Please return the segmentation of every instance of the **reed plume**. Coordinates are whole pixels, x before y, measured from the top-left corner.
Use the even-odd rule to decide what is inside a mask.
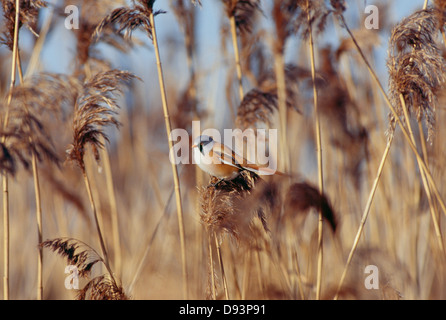
[[[33,29],[33,28],[37,21],[39,10],[47,6],[47,2],[40,0],[20,0],[19,23],[19,28],[25,26],[35,35],[37,35],[37,31]],[[16,2],[16,0],[2,0],[3,13],[5,20],[5,29],[4,33],[0,37],[0,43],[7,45],[11,51],[13,50],[14,40]]]
[[[89,279],[93,269],[98,263],[102,263],[108,268],[105,259],[98,254],[91,246],[79,240],[71,238],[55,238],[55,239],[43,241],[40,245],[43,248],[47,248],[58,254],[62,257],[66,258],[67,265],[73,265],[76,269],[77,275],[82,278],[88,279],[87,283],[83,288],[78,290],[77,298],[80,300],[129,300],[124,292],[123,288],[118,284],[112,274],[100,275]]]
[[[73,141],[67,152],[67,158],[76,163],[84,172],[85,168],[84,157],[87,145],[91,145],[96,159],[99,160],[99,155],[98,150],[103,147],[102,138],[109,142],[107,135],[104,131],[106,126],[113,126],[118,128],[120,124],[116,117],[119,106],[115,95],[122,93],[121,83],[129,82],[137,77],[126,71],[112,70],[96,74],[92,79],[88,79],[83,85],[82,91],[77,98],[73,118]]]
[[[343,74],[339,72],[339,65],[336,57],[340,52],[339,48],[335,53],[330,46],[320,49],[321,61],[320,75],[321,81],[317,81],[316,84],[320,93],[320,106],[321,116],[331,128],[329,133],[332,145],[342,151],[343,156],[346,160],[345,169],[351,178],[355,188],[360,188],[361,184],[361,176],[360,167],[363,162],[369,160],[369,133],[367,129],[361,122],[360,108],[356,103],[348,90]]]
[[[153,11],[154,0],[149,1],[137,0],[132,8],[126,7],[121,7],[114,10],[108,15],[100,21],[100,22],[96,27],[93,37],[97,39],[101,35],[105,32],[105,29],[111,29],[113,33],[122,35],[125,38],[130,38],[134,30],[141,28],[145,31],[147,36],[153,41],[153,27],[150,20],[150,13],[155,16],[166,12],[162,10]]]
[[[438,22],[438,26],[440,30],[444,34],[445,29],[446,25],[446,1],[442,0],[434,0],[434,6],[436,10],[436,14]]]
[[[103,232],[99,222],[97,210],[95,202],[93,198],[90,181],[85,166],[84,157],[87,146],[91,146],[96,161],[99,161],[99,149],[104,147],[102,140],[108,141],[108,138],[104,131],[107,126],[112,126],[119,127],[119,122],[116,117],[119,106],[117,102],[117,95],[123,92],[120,84],[128,82],[137,77],[127,71],[111,70],[97,74],[83,83],[82,89],[77,98],[73,118],[73,141],[67,152],[67,159],[76,163],[82,172],[86,189],[88,194],[99,241],[104,258],[104,263],[111,277],[113,277]]]
[[[330,201],[326,195],[321,193],[316,187],[307,182],[302,182],[298,183],[295,183],[290,186],[285,197],[285,214],[291,216],[308,212],[312,208],[317,211],[321,211],[324,218],[330,226],[333,232],[336,232],[338,223],[338,217],[330,202]]]
[[[421,120],[425,119],[428,132],[427,141],[432,140],[435,130],[435,118],[437,99],[437,92],[443,88],[446,81],[446,63],[435,41],[439,28],[434,9],[419,10],[405,19],[394,28],[390,41],[389,64],[389,86],[392,100],[397,107],[397,113],[403,115],[413,144],[417,145],[410,122],[410,113],[415,113],[419,126],[424,162],[428,163],[427,153],[424,141],[424,135]],[[424,171],[421,164],[421,160],[417,159],[421,174],[422,181],[429,203],[432,218],[440,249],[446,255],[441,234],[439,223],[437,219],[436,209],[431,195],[433,187],[429,185]],[[390,130],[393,130],[395,120],[391,118]]]
[[[327,7],[324,1],[308,1],[302,1],[299,5],[301,11],[297,18],[297,31],[301,33],[304,39],[308,39],[310,55],[311,71],[313,86],[313,98],[314,116],[317,156],[318,172],[318,183],[320,193],[324,194],[323,157],[319,108],[318,93],[316,83],[316,69],[314,53],[314,38],[325,29],[326,24],[326,20],[330,12]],[[318,235],[318,261],[317,272],[316,295],[316,299],[320,298],[321,294],[323,255],[323,216],[322,207],[319,210]],[[330,1],[335,7],[336,13],[342,13],[345,8],[342,1]],[[299,31],[302,25],[304,27],[302,31]]]
[[[257,241],[256,236],[259,232],[269,232],[266,218],[267,210],[272,208],[274,203],[274,197],[277,195],[270,186],[254,173],[246,171],[242,171],[239,176],[232,180],[228,181],[219,181],[217,177],[212,177],[209,186],[204,186],[199,189],[199,200],[201,208],[200,217],[200,221],[205,227],[208,235],[209,259],[209,267],[208,271],[210,279],[208,281],[210,288],[208,291],[213,293],[213,298],[216,298],[215,288],[217,280],[214,268],[214,264],[212,250],[214,241],[221,270],[221,275],[226,299],[230,298],[221,251],[221,244],[224,234],[228,234],[238,242],[253,244]],[[255,224],[255,218],[259,219],[262,226],[260,231]]]
[[[8,122],[6,127],[1,130],[3,155],[2,153],[2,170],[7,174],[14,176],[18,169],[20,163],[26,171],[31,169],[31,160],[33,154],[39,162],[47,159],[56,164],[60,164],[60,158],[56,151],[52,139],[44,126],[45,116],[49,115],[58,117],[59,111],[55,104],[61,101],[61,89],[67,89],[62,85],[58,85],[58,81],[50,75],[35,76],[22,84],[14,87],[10,90],[9,95],[11,99],[8,107],[2,109],[8,111]]]
[[[113,28],[114,32],[120,33],[124,32],[124,36],[127,38],[131,36],[132,31],[138,28],[142,28],[154,45],[157,66],[158,78],[165,122],[166,134],[170,151],[173,147],[173,143],[170,138],[172,129],[163,72],[159,50],[158,39],[156,35],[155,20],[155,16],[161,13],[165,13],[165,11],[159,10],[154,12],[153,7],[155,0],[138,0],[133,2],[133,7],[123,7],[113,10],[111,14],[105,17],[99,24],[94,35],[98,36],[104,28],[109,27]],[[177,166],[172,160],[171,163],[177,208],[177,215],[179,228],[182,260],[183,286],[183,290],[184,298],[188,296],[187,272],[186,251],[185,238],[182,203],[179,176]]]
[[[237,30],[241,33],[250,33],[252,29],[252,21],[254,16],[257,11],[261,11],[260,6],[260,0],[223,0],[224,6],[225,4],[226,13],[230,21],[232,42],[233,46],[239,90],[239,98],[241,102],[244,97],[243,80],[242,69],[240,57],[240,53],[237,34]]]
[[[258,85],[247,93],[244,97],[237,110],[237,115],[235,121],[236,128],[243,130],[250,129],[255,129],[254,133],[258,138],[258,132],[256,129],[277,129],[278,119],[280,117],[279,102],[276,77],[274,72],[269,70],[262,73],[258,80]],[[287,110],[293,110],[300,113],[299,99],[299,82],[309,74],[306,70],[291,64],[285,66],[286,89],[286,104]],[[254,146],[248,145],[244,142],[243,149],[251,153],[255,150]],[[266,143],[270,136],[261,137]]]
[[[27,170],[31,168],[31,158],[34,154],[39,162],[47,159],[55,164],[60,163],[60,158],[54,149],[50,136],[45,131],[45,127],[42,120],[22,108],[12,108],[10,111],[10,120],[7,128],[1,133],[5,139],[4,146],[10,150],[9,154],[15,156],[23,166]],[[14,169],[10,173],[15,175],[16,167],[14,166],[10,169]]]
[[[437,105],[437,94],[443,87],[446,80],[446,64],[441,52],[435,40],[438,29],[438,22],[433,8],[419,11],[404,19],[393,29],[389,45],[389,57],[388,61],[390,97],[399,115],[403,117],[403,106],[401,105],[400,94],[402,94],[407,105],[409,113],[414,113],[419,121],[424,118],[428,129],[428,140],[431,140],[434,134],[436,105]],[[390,131],[394,128],[395,120],[392,114]]]
[[[254,173],[244,171],[239,176],[232,180],[228,181],[222,181],[215,186],[213,185],[219,180],[215,177],[212,177],[209,186],[204,186],[199,189],[199,195],[201,207],[200,219],[202,224],[209,230],[211,234],[215,232],[219,234],[228,233],[236,239],[249,239],[249,226],[253,218],[257,216],[265,223],[264,212],[258,210],[258,202],[252,207],[246,204],[247,200],[251,201],[255,190],[254,188],[260,178]]]
[[[253,18],[256,12],[261,12],[260,1],[258,0],[222,0],[225,6],[226,13],[229,18],[234,18],[236,28],[240,32],[251,32],[252,28],[252,24]]]
[[[6,30],[0,37],[0,43],[6,44],[12,52],[11,74],[10,89],[7,98],[6,113],[3,120],[4,131],[9,123],[12,96],[12,92],[15,85],[17,71],[19,72],[20,80],[23,83],[23,75],[20,58],[19,47],[19,30],[25,23],[34,35],[38,36],[33,28],[36,23],[39,9],[46,6],[46,2],[38,0],[33,2],[29,1],[12,0],[10,1],[4,0],[2,3],[4,17],[6,21]],[[9,198],[8,175],[4,174],[2,178],[3,190],[3,194],[4,254],[4,299],[9,299]],[[41,230],[40,189],[38,179],[36,159],[36,151],[31,153],[36,200],[36,212],[38,228],[38,237],[40,243]],[[38,266],[38,279],[37,298],[41,299],[43,290],[41,273],[42,267],[42,256],[39,249]],[[2,144],[6,141],[7,136],[2,135]],[[30,121],[27,126],[30,128]],[[29,141],[33,140],[28,136]]]

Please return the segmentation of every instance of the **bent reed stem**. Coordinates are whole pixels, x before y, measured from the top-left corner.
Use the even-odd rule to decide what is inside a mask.
[[[90,204],[92,210],[98,237],[102,252],[104,256],[104,264],[113,282],[117,284],[110,266],[109,258],[104,239],[101,227],[99,223],[98,215],[91,187],[89,178],[85,168],[85,165],[81,168]]]
[[[372,77],[376,83],[385,100],[385,101],[396,121],[399,125],[406,140],[409,146],[415,155],[420,165],[426,176],[427,180],[431,186],[434,193],[441,207],[443,212],[446,217],[446,206],[440,194],[436,184],[425,162],[418,152],[416,147],[413,143],[411,138],[398,114],[393,106],[380,81],[378,77],[368,61],[347,24],[343,15],[341,13],[340,17],[341,21],[346,29],[363,61]]]
[[[337,300],[344,281],[346,277],[349,266],[355,253],[361,236],[371,208],[374,198],[383,170],[385,164],[391,147],[394,135],[393,133],[389,138],[385,149],[382,156],[376,176],[365,207],[359,227],[357,232],[351,249],[337,288],[334,298],[334,300]]]
[[[430,209],[431,215],[435,230],[437,239],[439,243],[439,247],[444,257],[445,253],[441,233],[440,227],[438,222],[435,208],[433,206],[433,201],[428,183],[426,180],[425,174],[420,165],[420,162],[417,158],[417,162],[420,168],[420,173],[422,180],[423,186],[425,190],[427,196]],[[401,92],[399,96],[402,106],[406,124],[413,143],[416,145],[416,141],[414,135],[410,122],[410,118],[408,113],[408,109],[404,98]]]

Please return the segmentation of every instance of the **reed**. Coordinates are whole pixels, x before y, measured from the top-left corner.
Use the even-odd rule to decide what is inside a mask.
[[[141,27],[146,31],[148,37],[152,40],[155,50],[156,62],[162,103],[166,130],[169,146],[169,150],[173,150],[173,143],[170,138],[170,134],[172,130],[169,110],[159,49],[158,40],[156,34],[155,22],[154,17],[164,11],[154,11],[153,8],[154,1],[138,1],[140,5],[137,5],[133,8],[120,8],[116,9],[108,16],[103,19],[97,27],[95,31],[96,35],[100,34],[104,28],[117,24],[119,26],[116,31],[118,34],[125,31],[125,36],[129,37],[134,29]],[[183,294],[186,299],[188,295],[187,268],[184,223],[180,185],[177,167],[175,163],[171,161],[177,211],[181,248],[183,283]]]
[[[444,187],[439,183],[445,179],[444,138],[446,66],[443,41],[445,26],[444,1],[422,1],[403,19],[393,2],[376,2],[380,15],[378,31],[363,29],[364,3],[329,0],[267,1],[205,1],[172,0],[160,11],[161,2],[144,0],[62,1],[49,5],[43,1],[3,0],[0,46],[0,173],[4,182],[3,207],[2,298],[45,299],[287,299],[443,299],[446,295],[444,237],[445,220]],[[270,143],[264,151],[285,175],[260,176],[244,171],[230,182],[207,176],[198,166],[184,163],[193,159],[186,136],[170,141],[172,129],[183,129],[190,134],[198,119],[202,130],[222,124],[228,129],[254,130],[256,139],[273,139],[261,130],[278,129],[278,153]],[[79,29],[66,30],[64,8],[69,4],[79,7]],[[368,290],[364,285],[366,265],[375,265],[379,270],[379,290]],[[79,272],[79,290],[73,291],[64,286],[66,266]],[[180,164],[169,163],[169,150],[180,146]],[[388,48],[387,60],[376,54],[382,39]],[[244,151],[260,151],[243,139]],[[57,59],[52,56],[56,40],[58,48]]]

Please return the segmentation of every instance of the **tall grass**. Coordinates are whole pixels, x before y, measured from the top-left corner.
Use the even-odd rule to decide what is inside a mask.
[[[380,30],[364,29],[362,1],[189,1],[185,0],[165,1],[27,1],[3,0],[0,89],[1,95],[0,166],[3,182],[2,262],[3,288],[1,297],[5,299],[432,299],[445,299],[444,181],[446,164],[444,140],[446,61],[444,1],[419,1],[418,7],[405,18],[391,4],[377,3],[380,14]],[[260,177],[245,171],[236,179],[219,183],[190,164],[174,164],[168,152],[175,144],[190,147],[190,141],[171,141],[170,131],[179,127],[192,134],[192,120],[200,120],[201,130],[210,127],[240,129],[278,129],[278,152],[274,160],[288,176]],[[64,7],[72,3],[80,9],[79,29],[65,29]],[[379,289],[367,289],[364,284],[368,264],[379,269]],[[60,57],[70,66],[62,69],[51,55],[54,39],[72,55]],[[66,288],[66,265],[77,267],[80,290]],[[371,39],[382,39],[383,45],[369,46]],[[375,53],[388,45],[387,58]],[[191,161],[191,152],[179,155]]]

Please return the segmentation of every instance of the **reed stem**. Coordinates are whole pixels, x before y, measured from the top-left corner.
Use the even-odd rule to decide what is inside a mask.
[[[363,212],[362,218],[351,249],[337,288],[334,298],[334,300],[337,300],[351,262],[358,245],[361,236],[370,211],[371,206],[373,202],[374,198],[383,170],[387,158],[390,150],[394,135],[392,134],[389,138],[385,149],[383,153],[377,173],[375,178],[374,183],[370,192],[367,203]]]
[[[212,236],[210,230],[208,233],[208,244],[209,260],[210,270],[211,276],[210,274],[211,280],[211,288],[212,296],[213,300],[216,300],[216,287],[215,274],[213,257],[212,242]]]
[[[108,197],[110,201],[110,209],[112,229],[113,238],[114,258],[114,265],[115,271],[119,279],[121,278],[122,266],[122,257],[120,236],[119,227],[119,219],[118,214],[116,197],[114,187],[113,177],[111,167],[109,154],[106,148],[104,147],[101,151],[103,161],[106,180],[107,189]],[[105,142],[102,136],[103,144],[105,146]]]
[[[431,186],[434,193],[441,207],[444,214],[446,215],[446,206],[439,192],[436,184],[425,162],[418,152],[416,147],[413,143],[411,138],[398,114],[393,106],[380,81],[378,77],[368,61],[347,24],[343,15],[340,15],[340,19],[350,36],[356,48],[367,68],[372,77],[376,83],[385,100],[385,101],[396,121],[400,127],[405,138],[409,146],[415,155],[420,166],[422,171],[424,171],[426,178],[428,182]]]
[[[315,67],[314,46],[311,21],[310,16],[310,9],[309,0],[307,0],[307,18],[310,30],[309,35],[309,41],[311,65],[311,71],[313,86],[313,102],[314,106],[315,128],[317,154],[318,174],[318,180],[320,193],[324,194],[323,173],[323,167],[322,148],[320,119],[318,109],[318,94],[315,79]],[[317,274],[316,295],[316,299],[319,300],[321,293],[322,274],[323,256],[323,219],[322,210],[319,208],[318,217],[318,249]]]
[[[236,64],[237,80],[238,78],[239,95],[240,101],[242,101],[244,96],[243,86],[242,81],[242,71],[240,59],[239,46],[238,48],[237,33],[235,17],[233,14],[230,19],[231,31],[235,60]],[[234,111],[233,114],[235,114]]]
[[[183,295],[186,300],[188,297],[187,269],[186,256],[185,232],[184,228],[183,213],[181,196],[180,185],[177,167],[174,161],[171,161],[171,166],[173,175],[175,194],[177,208],[177,212],[179,231],[181,249],[183,284]],[[163,109],[166,129],[169,147],[169,151],[173,149],[173,143],[170,137],[171,129],[171,125],[165,86],[161,61],[159,51],[158,39],[157,39],[154,14],[151,10],[149,18],[152,29],[153,42],[156,56],[158,76]]]
[[[6,173],[4,173],[2,178],[3,194],[3,236],[4,256],[3,285],[4,300],[9,300],[10,287],[9,286],[9,274],[10,256],[9,245],[10,241],[9,210],[9,190],[8,177]],[[8,125],[10,104],[12,97],[12,90],[15,85],[17,64],[18,40],[19,32],[20,0],[16,0],[15,5],[16,10],[15,14],[14,35],[12,57],[11,76],[10,88],[7,101],[7,109],[3,125],[5,130]],[[2,142],[6,141],[3,137]]]
[[[99,221],[98,215],[93,195],[89,178],[86,171],[85,166],[81,168],[83,175],[84,181],[88,195],[88,196],[93,214],[94,219],[97,233],[102,253],[104,257],[104,264],[113,282],[117,284],[110,266],[109,258],[104,239],[103,235]]]
[[[420,161],[417,161],[420,168],[420,172],[424,188],[427,196],[430,209],[431,215],[435,230],[437,239],[439,243],[439,247],[443,255],[445,255],[445,253],[440,228],[438,223],[436,211],[433,205],[433,201],[428,183],[426,180],[425,174],[421,168]],[[416,144],[416,142],[413,131],[411,127],[410,120],[407,108],[405,101],[404,96],[400,93],[399,97],[403,108],[403,111],[408,130],[411,137],[413,143]]]
[[[43,279],[42,275],[43,267],[43,248],[39,245],[43,242],[43,238],[42,234],[43,230],[42,225],[42,217],[41,198],[39,176],[37,164],[37,157],[33,152],[32,157],[32,166],[34,187],[36,204],[36,217],[38,236],[38,246],[37,269],[38,267],[37,274],[37,300],[42,300],[43,296]]]
[[[214,232],[215,245],[216,245],[217,252],[217,256],[219,261],[222,277],[223,284],[225,296],[226,300],[229,300],[229,294],[228,290],[227,281],[224,268],[223,260],[221,254],[221,249],[220,242],[219,242],[217,234]]]

